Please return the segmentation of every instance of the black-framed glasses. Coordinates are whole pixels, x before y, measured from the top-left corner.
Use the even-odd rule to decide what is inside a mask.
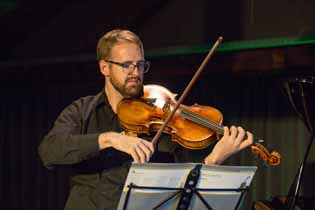
[[[123,68],[124,72],[129,74],[129,73],[133,72],[136,67],[137,67],[138,71],[142,72],[143,73],[147,73],[149,70],[150,66],[150,62],[145,60],[141,60],[136,62],[136,64],[130,61],[119,63],[121,62],[117,62],[110,60],[103,60],[106,62],[117,65]]]

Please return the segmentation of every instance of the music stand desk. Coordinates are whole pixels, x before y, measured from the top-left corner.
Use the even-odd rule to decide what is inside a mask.
[[[255,166],[228,166],[206,165],[195,163],[151,163],[141,164],[133,163],[129,171],[119,203],[118,210],[148,210],[152,209],[163,210],[188,209],[206,209],[225,210],[240,209],[245,193],[251,182],[257,169]],[[188,176],[198,165],[200,168],[200,176],[195,188],[192,188],[193,194],[189,203],[189,207],[183,208],[180,207],[182,200],[181,194],[183,194],[183,190],[187,190]]]

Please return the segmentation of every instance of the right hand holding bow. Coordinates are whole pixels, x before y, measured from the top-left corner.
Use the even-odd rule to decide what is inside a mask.
[[[126,135],[114,132],[107,132],[105,133],[101,133],[98,138],[99,148],[103,149],[111,147],[115,148],[117,150],[121,151],[130,155],[136,163],[144,163],[149,161],[151,157],[154,152],[154,147],[152,143],[140,138],[133,136]]]

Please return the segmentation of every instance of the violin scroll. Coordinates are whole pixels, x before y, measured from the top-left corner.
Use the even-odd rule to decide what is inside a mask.
[[[281,155],[276,151],[272,151],[270,152],[262,145],[258,143],[254,143],[253,147],[252,145],[251,147],[251,151],[256,154],[261,158],[268,164],[274,166],[276,166],[280,164]]]

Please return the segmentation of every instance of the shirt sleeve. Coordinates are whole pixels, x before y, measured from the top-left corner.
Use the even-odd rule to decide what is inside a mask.
[[[73,164],[78,163],[91,157],[96,156],[99,151],[98,140],[98,134],[81,134],[82,124],[81,110],[82,108],[79,103],[73,103],[63,110],[56,120],[53,127],[49,133],[44,137],[40,144],[38,149],[39,153],[44,165],[48,167],[55,165],[66,164]]]

